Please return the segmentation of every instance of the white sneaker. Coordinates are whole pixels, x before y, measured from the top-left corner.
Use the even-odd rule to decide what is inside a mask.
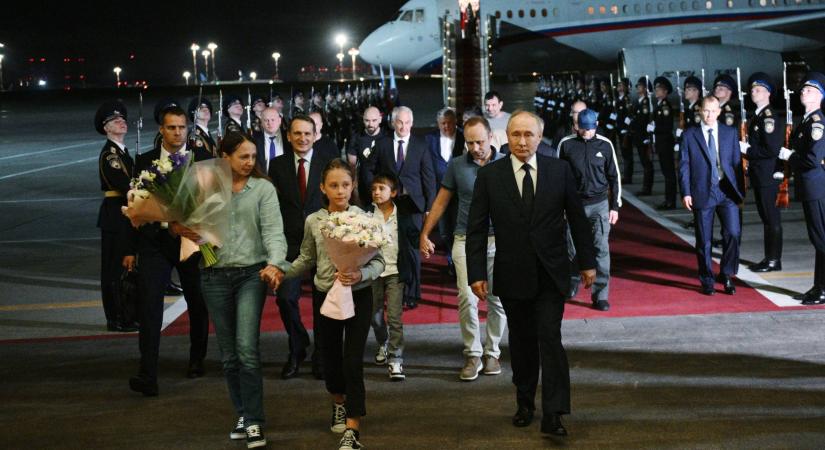
[[[339,444],[339,450],[361,450],[364,448],[358,440],[359,436],[358,431],[351,429],[346,429],[344,434]]]
[[[247,448],[252,449],[250,448],[264,447],[268,444],[265,438],[261,429],[260,425],[252,425],[246,428],[246,436]]]
[[[390,362],[388,366],[389,377],[391,381],[403,381],[405,378],[405,373],[404,375],[402,364],[399,362]]]
[[[238,418],[238,419],[236,424],[234,428],[230,433],[230,440],[241,440],[246,438],[246,432],[245,428],[244,417],[242,416]]]
[[[378,347],[377,351],[374,358],[375,365],[383,365],[387,363],[388,348],[388,344],[384,343]]]
[[[331,423],[330,430],[335,433],[342,433],[346,431],[346,409],[344,404],[333,403],[333,407]]]

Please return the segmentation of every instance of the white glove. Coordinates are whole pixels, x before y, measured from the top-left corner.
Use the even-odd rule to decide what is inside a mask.
[[[674,145],[674,152],[679,152],[680,150],[680,143],[679,145],[678,143]]]
[[[625,135],[626,135],[628,131],[624,129],[622,130],[621,130],[620,134]]]
[[[739,142],[740,152],[743,154],[747,154],[748,149],[750,148],[750,144],[746,142],[742,141]]]
[[[643,144],[647,145],[648,143],[649,145],[650,141],[649,139],[645,139],[644,141],[643,139]]]
[[[794,150],[789,149],[785,147],[781,147],[778,158],[785,161],[787,161],[794,152]]]
[[[653,133],[654,132],[656,127],[654,122],[650,122],[647,126],[646,128],[647,132]]]
[[[615,113],[613,113],[609,116],[610,120],[616,120],[617,118],[617,114]]]
[[[632,121],[630,117],[626,117],[624,121],[626,125],[630,126],[629,125],[633,122]]]
[[[607,129],[609,130],[613,130],[614,128],[614,126],[613,125],[608,123],[606,126]]]
[[[680,128],[677,128],[676,131],[676,135],[675,133],[676,138],[680,138],[683,132],[684,131]]]

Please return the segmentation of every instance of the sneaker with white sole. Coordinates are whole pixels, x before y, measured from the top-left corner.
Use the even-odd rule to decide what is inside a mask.
[[[399,362],[390,362],[388,366],[389,377],[391,381],[403,381],[405,378],[405,373],[404,375],[402,364]]]
[[[496,375],[500,374],[502,370],[501,365],[499,359],[491,356],[485,356],[484,360],[483,375]]]
[[[332,416],[330,430],[335,433],[342,433],[346,431],[346,409],[344,404],[340,404],[334,403],[333,406]]]
[[[230,433],[230,440],[241,440],[246,438],[247,436],[245,428],[244,416],[239,417],[235,426]]]
[[[375,365],[383,365],[387,363],[388,348],[388,344],[384,343],[378,347],[377,351],[374,358]]]
[[[268,444],[261,429],[261,426],[256,424],[246,427],[246,438],[247,448],[251,449],[252,448],[264,447]]]
[[[462,369],[460,373],[460,379],[463,381],[472,381],[478,378],[478,374],[482,371],[483,366],[479,357],[474,356],[470,356],[466,358],[465,366]]]
[[[339,444],[339,450],[361,450],[364,448],[358,440],[359,436],[359,431],[353,429],[347,428],[344,433]]]

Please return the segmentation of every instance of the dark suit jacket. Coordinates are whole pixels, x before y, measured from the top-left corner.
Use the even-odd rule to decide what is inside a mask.
[[[269,142],[266,140],[263,132],[254,132],[252,138],[256,146],[257,153],[256,156],[256,162],[264,173],[268,171],[266,155],[267,156],[269,149]],[[282,142],[283,148],[278,150],[283,152],[283,154],[292,154],[292,149],[291,145],[287,139],[286,134],[282,132]]]
[[[303,236],[305,218],[322,207],[320,187],[320,176],[324,168],[332,158],[326,155],[313,151],[307,181],[306,200],[302,205],[298,188],[297,173],[293,152],[283,154],[270,161],[268,175],[277,191],[288,249],[287,250],[287,260],[292,261],[298,256]]]
[[[530,299],[538,296],[539,278],[539,263],[551,278],[562,298],[567,294],[570,280],[565,225],[569,224],[581,270],[595,269],[595,256],[590,223],[586,216],[577,191],[575,178],[568,162],[536,154],[538,173],[533,211],[529,218],[525,211],[513,170],[510,157],[502,158],[479,169],[468,219],[466,251],[469,283],[487,280],[486,266],[488,229],[491,220],[495,232],[496,248],[494,267],[493,294],[505,298]]]
[[[680,181],[683,196],[691,196],[694,209],[703,209],[707,205],[711,189],[711,178],[712,174],[711,157],[701,127],[691,127],[683,133],[681,146]],[[738,142],[738,134],[736,129],[720,124],[718,130],[719,136],[715,136],[724,177],[720,182],[720,189],[736,203],[741,203],[743,196],[738,183],[741,178],[741,155]]]
[[[411,216],[404,214],[399,214],[398,207],[396,212],[398,225],[398,247],[397,266],[399,274],[399,281],[406,283],[411,283],[414,264],[415,253],[419,251],[418,246],[419,233],[412,221]],[[375,207],[374,203],[365,204],[364,210],[375,214],[384,214]],[[382,220],[384,216],[380,216]]]
[[[430,154],[435,175],[436,187],[440,187],[443,178],[446,172],[449,160],[445,162],[441,155],[440,142],[441,135],[439,130],[429,133],[424,137]],[[450,159],[463,154],[465,141],[462,133],[457,130],[455,140]]]
[[[537,154],[553,158],[558,158],[559,154],[557,148],[552,147],[544,142],[540,142],[537,149]],[[505,155],[510,155],[510,150],[509,145],[510,144],[506,143],[501,147],[500,152]]]
[[[403,209],[410,209],[414,212],[423,213],[430,210],[436,194],[436,188],[435,175],[432,164],[432,160],[426,146],[425,140],[418,136],[410,135],[405,145],[405,158],[400,170],[396,169],[393,137],[391,133],[389,136],[377,142],[375,147],[378,152],[374,174],[385,172],[395,173],[399,179],[404,192],[397,203]]]
[[[779,152],[784,143],[785,118],[780,115],[776,115],[771,106],[766,106],[759,115],[751,118],[748,122],[748,142],[750,146],[747,152],[748,166],[748,173],[751,184],[754,188],[767,187],[776,187],[780,181],[773,179],[773,174],[776,169]]]

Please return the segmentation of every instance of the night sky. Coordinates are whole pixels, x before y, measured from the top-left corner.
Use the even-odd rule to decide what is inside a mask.
[[[283,54],[279,63],[282,79],[294,79],[299,67],[312,64],[335,67],[338,49],[333,40],[336,32],[345,32],[351,40],[345,48],[356,46],[373,30],[391,18],[405,0],[226,1],[220,2],[169,1],[165,2],[132,2],[127,0],[116,2],[15,1],[5,3],[0,12],[0,42],[5,43],[3,66],[6,83],[32,72],[29,58],[47,58],[37,71],[62,74],[62,58],[84,57],[87,80],[92,85],[108,84],[113,76],[112,67],[123,67],[122,77],[130,80],[143,79],[156,84],[179,83],[184,70],[192,70],[191,43],[196,42],[203,48],[212,40],[218,45],[216,65],[220,79],[237,78],[237,70],[256,70],[260,78],[271,77],[274,72],[273,51]],[[204,59],[198,54],[199,71]]]

